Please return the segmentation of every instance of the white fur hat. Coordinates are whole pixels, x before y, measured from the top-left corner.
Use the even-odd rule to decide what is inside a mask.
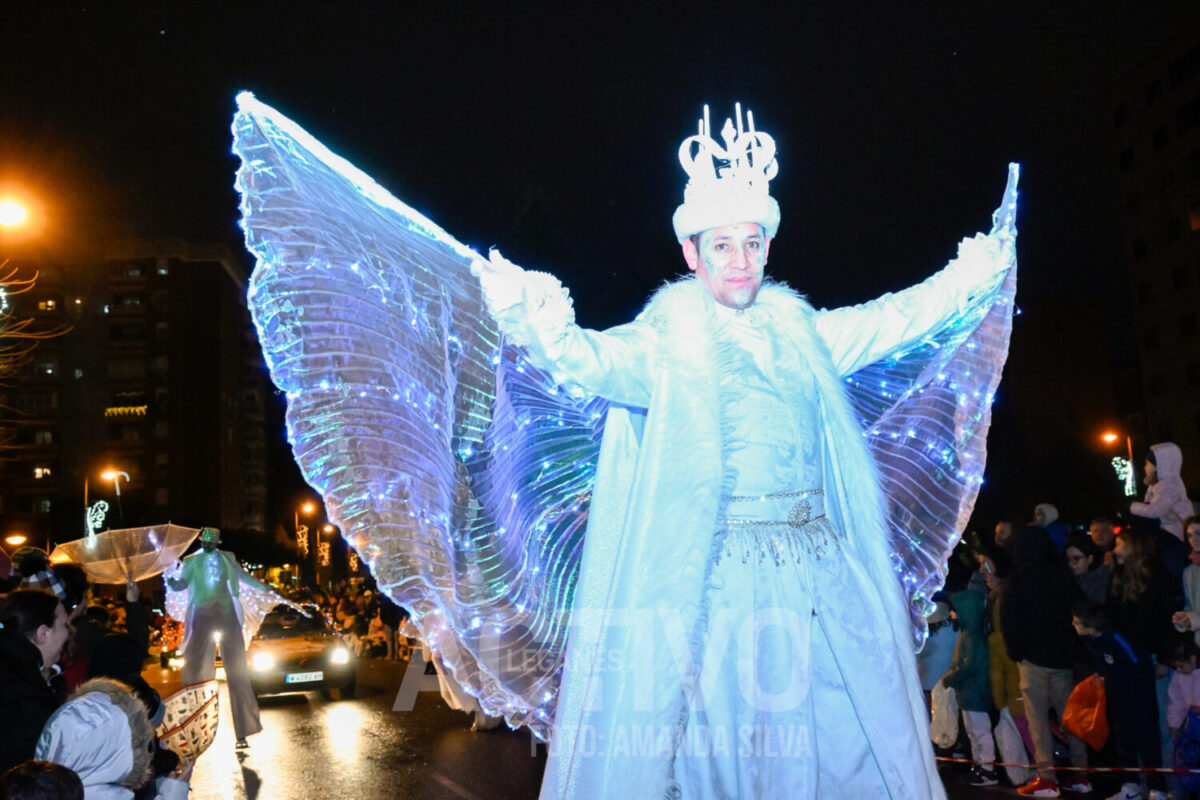
[[[711,136],[708,105],[704,106],[704,117],[700,120],[699,133],[684,140],[679,149],[680,162],[689,176],[682,203],[673,214],[673,228],[680,243],[692,235],[721,226],[750,222],[762,224],[767,237],[775,237],[780,219],[780,211],[776,200],[769,195],[768,184],[778,171],[774,141],[770,135],[754,130],[753,114],[747,111],[747,127],[743,128],[741,109],[738,103],[735,107],[737,122],[727,118],[721,133],[725,146],[717,143]]]

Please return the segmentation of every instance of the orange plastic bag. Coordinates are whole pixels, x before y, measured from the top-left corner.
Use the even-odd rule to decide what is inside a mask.
[[[1106,713],[1106,693],[1104,679],[1098,674],[1093,674],[1075,686],[1067,702],[1062,721],[1063,726],[1068,732],[1082,740],[1095,750],[1100,750],[1105,744],[1109,732]]]

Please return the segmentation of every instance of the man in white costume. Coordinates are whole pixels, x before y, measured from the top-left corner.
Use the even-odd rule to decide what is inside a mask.
[[[238,749],[247,747],[246,737],[262,730],[257,702],[250,680],[245,651],[243,608],[240,595],[245,591],[271,591],[242,570],[233,553],[217,549],[221,534],[214,528],[206,528],[199,534],[202,550],[182,560],[181,566],[166,576],[167,587],[173,591],[188,591],[184,641],[181,650],[184,661],[182,679],[185,686],[212,680],[215,675],[215,650],[218,635],[221,644],[222,664],[226,675],[236,742]]]
[[[844,377],[914,342],[975,301],[1006,265],[987,236],[965,241],[951,265],[914,288],[855,307],[817,312],[789,288],[763,279],[780,212],[766,185],[777,171],[774,141],[749,123],[726,121],[720,145],[710,134],[706,107],[699,134],[685,141],[679,155],[690,178],[673,226],[692,277],[664,286],[635,321],[600,333],[576,326],[568,294],[551,275],[522,270],[495,253],[474,266],[490,311],[504,334],[559,381],[610,400],[592,502],[542,798],[944,798],[928,735],[928,720],[915,668],[908,612],[887,552],[884,501],[870,454],[845,394]]]

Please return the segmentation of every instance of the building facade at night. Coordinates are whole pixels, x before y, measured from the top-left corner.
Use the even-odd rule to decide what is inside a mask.
[[[69,333],[40,342],[19,375],[0,388],[0,407],[17,432],[0,467],[0,533],[24,533],[35,546],[75,539],[85,533],[84,506],[104,499],[109,505],[108,528],[164,523],[265,531],[266,525],[267,467],[266,401],[269,383],[244,301],[246,270],[228,246],[169,241],[130,240],[110,243],[96,256],[11,262],[26,274],[39,271],[34,289],[11,298],[14,319],[32,318],[39,326],[70,325]],[[105,472],[121,473],[119,508],[113,479],[103,477]]]
[[[1139,396],[1122,398],[1130,404],[1124,421],[1138,451],[1156,441],[1176,441],[1184,451],[1183,476],[1194,494],[1200,481],[1200,27],[1194,27],[1174,38],[1114,83],[1110,99],[1114,165],[1119,174],[1122,254],[1133,317],[1140,378],[1128,383]]]

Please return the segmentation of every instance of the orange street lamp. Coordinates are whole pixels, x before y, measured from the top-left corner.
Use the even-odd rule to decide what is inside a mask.
[[[101,474],[102,479],[113,481],[114,485],[119,515],[121,523],[124,528],[123,508],[122,510],[120,487],[119,489],[120,479],[123,478],[128,485],[130,477],[126,472],[110,469]]]
[[[307,536],[309,527],[300,525],[300,516],[302,513],[306,516],[310,515],[315,511],[316,507],[314,503],[310,501],[306,501],[295,509],[294,514],[294,529],[296,533],[298,551],[301,556],[307,555],[308,543]]]
[[[7,544],[14,547],[22,545],[27,541],[27,537],[22,534],[13,534],[6,537],[4,541]]]
[[[1101,435],[1101,439],[1105,444],[1112,445],[1116,443],[1122,438],[1121,434],[1110,430],[1105,432]],[[1131,440],[1131,436],[1125,435],[1124,437],[1127,447],[1128,456],[1131,466],[1133,463],[1133,453]]]
[[[0,199],[0,227],[10,228],[19,226],[25,223],[28,218],[28,210],[24,204],[16,200],[10,199]]]
[[[1128,462],[1116,455],[1112,460],[1112,464],[1119,479],[1123,484],[1125,496],[1134,496],[1136,492],[1136,475],[1134,467],[1131,437],[1127,435],[1124,436],[1128,454]],[[1118,443],[1122,435],[1113,431],[1106,431],[1101,434],[1101,439],[1105,444],[1110,445]]]

